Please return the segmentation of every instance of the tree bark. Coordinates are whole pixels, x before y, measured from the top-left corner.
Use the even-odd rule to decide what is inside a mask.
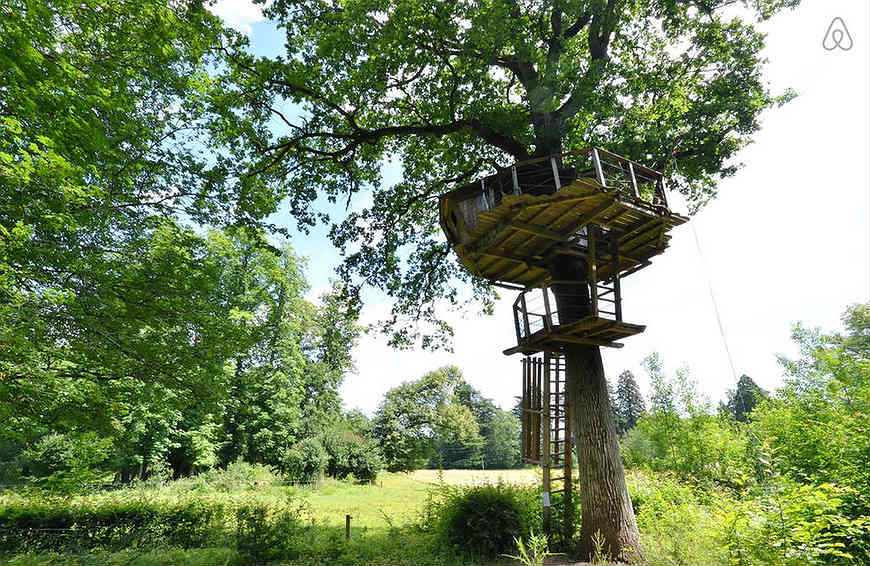
[[[593,537],[601,537],[605,543],[601,551],[617,561],[634,562],[642,560],[642,551],[637,524],[626,485],[599,346],[571,344],[566,347],[566,385],[572,409],[572,428],[578,461],[582,520],[579,550],[584,557],[590,558],[594,551]],[[552,287],[562,323],[579,319],[590,313],[589,288],[586,282],[587,267],[585,261],[577,259],[561,261],[550,266],[553,281],[573,281],[577,283],[554,283]]]

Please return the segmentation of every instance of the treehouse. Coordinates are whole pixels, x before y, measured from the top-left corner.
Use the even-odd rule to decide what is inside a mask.
[[[610,238],[616,238],[617,247],[600,250],[601,257],[607,261],[614,252],[619,256],[616,262],[611,261],[598,273],[601,278],[609,278],[616,271],[625,276],[648,265],[650,258],[665,251],[669,240],[668,231],[688,219],[669,210],[661,173],[619,156],[597,148],[587,148],[575,152],[525,161],[440,196],[440,219],[442,228],[457,254],[462,265],[472,273],[496,283],[511,283],[524,288],[541,286],[549,280],[549,266],[560,254],[585,257],[587,245],[586,227],[592,224],[602,227]]]
[[[503,353],[524,353],[521,410],[523,460],[542,466],[542,499],[545,530],[550,531],[550,505],[570,503],[572,496],[572,457],[571,404],[568,393],[567,345],[580,344],[620,347],[619,340],[642,332],[646,327],[622,321],[621,279],[649,265],[651,258],[667,249],[670,230],[688,219],[669,210],[661,173],[597,147],[525,161],[440,196],[440,224],[463,266],[473,274],[520,291],[512,308],[517,344]],[[570,506],[564,507],[563,522],[565,541],[573,536]]]
[[[473,274],[522,291],[513,307],[517,345],[504,353],[558,351],[565,342],[621,347],[616,340],[642,332],[645,327],[622,321],[620,279],[650,265],[651,258],[667,249],[670,229],[687,221],[686,217],[670,212],[665,194],[662,173],[598,148],[587,148],[578,151],[525,161],[440,196],[440,217],[442,228],[464,267]],[[587,265],[587,281],[554,281],[552,267],[567,258],[581,258]],[[565,298],[576,294],[581,307],[572,307]]]

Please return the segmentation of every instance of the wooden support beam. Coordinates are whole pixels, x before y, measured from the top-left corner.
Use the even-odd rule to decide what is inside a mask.
[[[514,221],[509,225],[518,230],[552,240],[557,241],[565,241],[570,235],[566,236],[566,235],[552,230],[546,227],[534,225],[518,221]]]
[[[635,234],[646,231],[649,228],[663,222],[663,219],[659,218],[654,218],[637,226],[620,236],[619,243],[623,243],[630,238]]]

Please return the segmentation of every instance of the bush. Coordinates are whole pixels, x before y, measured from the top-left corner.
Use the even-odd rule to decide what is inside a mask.
[[[223,516],[223,508],[220,504],[207,503],[200,500],[165,502],[128,498],[93,502],[72,504],[64,498],[28,499],[0,506],[0,553],[11,552],[92,548],[115,549],[160,543],[188,547],[204,546],[212,538]]]
[[[427,519],[445,542],[475,557],[494,558],[515,549],[515,539],[527,535],[530,531],[539,529],[540,521],[538,493],[536,489],[501,483],[494,485],[490,484],[460,487],[445,487],[431,498],[426,510]]]
[[[283,471],[289,474],[292,480],[300,482],[313,482],[322,476],[329,458],[328,454],[319,440],[312,438],[307,438],[298,443],[286,452],[283,461]]]
[[[279,559],[294,560],[299,557],[299,535],[301,528],[303,507],[282,506],[274,509],[265,503],[256,502],[240,506],[235,510],[236,526],[235,536],[236,548],[240,555],[250,563],[259,564]]]
[[[329,476],[342,480],[352,474],[357,479],[361,481],[374,481],[378,473],[383,467],[383,461],[377,441],[360,436],[349,430],[331,430],[323,436],[323,444],[328,455],[328,460],[326,471]]]
[[[219,468],[208,470],[190,478],[175,481],[173,486],[184,489],[191,489],[203,491],[211,491],[230,492],[279,483],[280,479],[277,474],[271,467],[260,464],[252,464],[239,460],[229,464],[223,469]]]

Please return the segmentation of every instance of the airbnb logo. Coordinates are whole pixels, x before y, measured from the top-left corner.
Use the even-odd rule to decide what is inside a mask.
[[[853,47],[853,41],[849,32],[843,19],[839,17],[834,17],[830,24],[823,40],[823,46],[826,50],[831,51],[837,48],[847,51]]]

